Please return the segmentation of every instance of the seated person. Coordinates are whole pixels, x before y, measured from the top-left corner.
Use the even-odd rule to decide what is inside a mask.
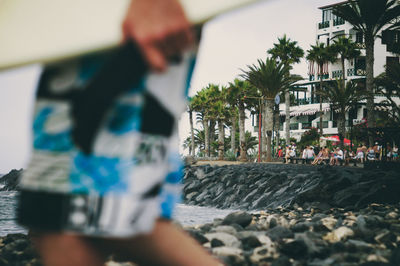
[[[369,147],[367,151],[367,160],[370,161],[374,161],[376,160],[375,153],[375,149],[374,151],[373,147]]]

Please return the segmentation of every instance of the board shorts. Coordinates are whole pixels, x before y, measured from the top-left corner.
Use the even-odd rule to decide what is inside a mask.
[[[188,90],[196,54],[190,53],[168,67],[166,72],[159,74],[148,74],[118,96],[107,111],[96,133],[90,153],[83,152],[76,144],[72,135],[74,120],[71,100],[65,97],[78,88],[85,88],[107,62],[109,55],[99,55],[86,56],[73,61],[44,67],[38,86],[36,103],[33,118],[33,154],[29,165],[22,175],[17,213],[18,223],[36,231],[52,231],[102,237],[128,237],[151,231],[156,220],[160,218],[170,219],[175,205],[181,199],[182,162],[179,153],[178,120],[185,109]]]

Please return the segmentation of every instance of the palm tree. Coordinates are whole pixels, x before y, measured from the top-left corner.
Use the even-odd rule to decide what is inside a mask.
[[[397,100],[400,94],[400,64],[395,64],[390,67],[386,66],[386,71],[378,76],[375,80],[375,82],[378,88],[378,92],[385,95],[386,99],[383,103],[384,103],[391,107],[392,112],[388,112],[389,117],[398,125],[400,125],[400,105],[398,105]]]
[[[198,91],[194,97],[192,98],[191,103],[193,110],[200,114],[202,118],[202,122],[205,136],[204,139],[204,147],[205,155],[209,157],[209,151],[210,146],[209,141],[209,123],[207,113],[208,98],[206,88],[201,89],[203,90]]]
[[[315,45],[311,45],[311,49],[307,50],[307,57],[306,55],[307,60],[309,60],[311,64],[316,63],[318,67],[318,72],[320,79],[320,85],[319,90],[322,91],[323,89],[324,66],[324,65],[330,62],[334,62],[336,59],[336,57],[334,53],[331,48],[330,48],[323,43],[318,43]],[[320,104],[320,108],[319,112],[320,122],[320,134],[322,137],[323,133],[323,120],[322,103],[322,99],[321,95],[319,100]]]
[[[398,5],[397,0],[350,0],[348,3],[334,7],[333,12],[336,16],[340,17],[349,22],[358,32],[362,33],[365,39],[366,55],[366,89],[369,93],[369,97],[367,99],[367,112],[368,127],[375,127],[374,96],[373,97],[374,79],[374,74],[373,70],[374,60],[374,43],[380,31],[389,24],[393,23],[391,28],[395,29],[400,27],[400,21],[394,22],[399,16],[400,12],[400,5]],[[372,137],[368,138],[371,146],[373,142]]]
[[[277,63],[273,58],[267,58],[265,62],[259,59],[258,61],[258,65],[255,64],[248,66],[249,71],[243,71],[242,77],[244,77],[250,84],[259,89],[259,90],[265,101],[263,132],[262,136],[264,137],[263,145],[267,146],[266,154],[263,150],[263,159],[267,161],[271,161],[272,157],[271,142],[272,138],[273,116],[274,97],[280,92],[291,86],[295,82],[299,80],[299,77],[294,77],[288,74],[290,70],[290,66],[285,66],[283,62]],[[266,139],[265,138],[265,133],[267,134]]]
[[[331,103],[332,107],[332,111],[338,111],[338,133],[340,140],[341,147],[343,148],[344,138],[346,134],[345,121],[345,114],[352,108],[361,100],[366,99],[367,95],[365,91],[361,90],[357,87],[356,83],[348,82],[345,86],[343,82],[337,80],[333,83],[328,85],[325,90],[317,92]]]
[[[333,52],[339,55],[341,63],[342,69],[342,76],[343,84],[344,86],[346,82],[345,69],[345,60],[348,60],[353,59],[358,57],[361,53],[356,43],[354,42],[349,38],[347,38],[343,36],[339,36],[337,40],[336,38],[331,46]]]
[[[218,159],[222,160],[224,157],[225,136],[224,129],[225,125],[225,121],[229,119],[230,115],[229,109],[225,100],[225,96],[222,94],[227,90],[225,89],[221,90],[218,85],[210,85],[208,88],[208,95],[209,99],[208,110],[208,116],[213,120],[217,121],[218,125]]]
[[[245,118],[246,120],[245,111],[246,107],[250,106],[250,98],[246,98],[249,96],[256,96],[256,90],[246,81],[238,79],[233,80],[235,81],[229,83],[226,92],[226,100],[233,106],[237,107],[239,115],[239,136],[240,158],[241,161],[247,161],[247,156],[245,148]]]
[[[304,56],[304,50],[297,45],[297,41],[293,41],[284,34],[283,38],[278,38],[278,43],[274,43],[274,47],[266,51],[271,55],[273,59],[281,61],[285,66],[289,66],[295,63],[299,63],[301,58]],[[286,126],[285,131],[286,143],[290,143],[290,99],[289,88],[286,88],[285,93],[285,113],[286,115],[285,120]]]

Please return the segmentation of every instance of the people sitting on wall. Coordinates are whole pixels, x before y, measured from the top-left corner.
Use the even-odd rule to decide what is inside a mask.
[[[285,154],[285,163],[287,164],[289,163],[290,155],[290,146],[288,145],[286,145]]]
[[[392,157],[393,161],[397,161],[399,156],[398,151],[398,147],[396,146],[394,146],[392,150]]]
[[[356,156],[353,158],[358,161],[359,160],[362,164],[364,161],[364,159],[365,155],[361,144],[360,144],[357,149],[356,152]]]
[[[324,154],[324,149],[321,149],[312,163],[312,165],[320,164],[322,162]]]
[[[368,161],[375,161],[376,159],[376,155],[375,151],[373,147],[369,147],[367,151],[367,153],[366,157]]]
[[[332,158],[331,156],[330,165],[338,165],[339,163],[340,160],[341,162],[344,158],[344,154],[342,150],[338,147],[337,147],[334,152]]]

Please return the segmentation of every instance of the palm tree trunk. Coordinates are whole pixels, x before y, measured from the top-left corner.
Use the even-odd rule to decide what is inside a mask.
[[[240,103],[239,106],[239,134],[240,152],[240,159],[241,161],[245,161],[247,160],[246,156],[245,143],[245,111],[243,103]]]
[[[266,161],[267,155],[266,147],[267,143],[266,134],[266,121],[267,117],[266,104],[266,100],[264,100],[263,105],[263,112],[262,119],[263,117],[262,126],[262,130],[261,135],[262,139],[261,152],[262,161]]]
[[[342,71],[342,75],[343,85],[345,88],[346,83],[345,70],[345,61],[344,57],[341,57]]]
[[[203,119],[204,135],[204,142],[205,154],[206,158],[207,156],[209,157],[210,156],[209,145],[209,130],[208,121],[207,119]]]
[[[285,94],[285,116],[286,114],[285,121],[286,124],[285,129],[285,135],[286,145],[289,145],[290,141],[290,95],[289,91],[286,91]]]
[[[275,137],[276,135],[276,146],[277,148],[280,144],[280,133],[279,135],[280,129],[280,119],[279,104],[278,106],[278,110],[274,111],[275,123],[275,127],[274,125],[276,134]]]
[[[320,122],[319,126],[320,130],[320,136],[323,136],[323,119],[322,102],[322,97],[323,96],[319,95],[319,101],[320,105],[319,112],[319,118]],[[319,89],[321,93],[323,90],[323,65],[320,65],[320,87]]]
[[[194,157],[195,155],[195,149],[194,136],[193,119],[193,114],[192,110],[189,110],[189,120],[190,124],[191,140],[191,148],[190,155]]]
[[[216,139],[215,132],[216,121],[212,119],[210,119],[209,132],[209,158],[211,155],[211,151],[212,153],[212,155],[215,156],[215,151],[214,149],[212,150],[213,146],[210,145],[215,142]]]
[[[374,73],[373,69],[374,59],[374,39],[372,34],[365,34],[366,52],[366,89],[371,95],[368,96],[366,105],[367,111],[367,116],[368,128],[372,128],[376,126],[374,106],[374,98],[373,91]],[[374,141],[372,135],[369,131],[369,145],[372,146]]]
[[[235,143],[236,125],[236,115],[234,114],[231,119],[232,124],[231,129],[231,133],[230,131],[231,137],[231,150],[235,155],[236,150]]]
[[[224,140],[225,136],[224,129],[224,124],[222,120],[218,120],[218,154],[218,158],[219,160],[223,160],[224,158]]]
[[[268,98],[266,101],[266,120],[265,119],[266,125],[266,134],[267,147],[266,154],[267,152],[266,160],[267,162],[271,162],[272,160],[272,140],[273,120],[273,113],[274,99]]]
[[[346,132],[345,125],[345,110],[340,110],[340,112],[338,116],[338,133],[340,141],[340,146],[343,151],[344,145],[344,140]]]

